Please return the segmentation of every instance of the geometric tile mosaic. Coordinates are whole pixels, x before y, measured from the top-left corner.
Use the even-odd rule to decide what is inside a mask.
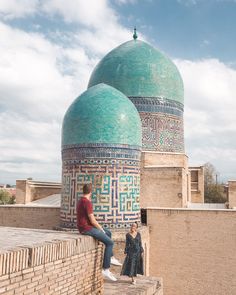
[[[129,97],[134,104],[139,112],[142,124],[142,150],[151,150],[163,152],[184,152],[184,136],[183,113],[183,104],[178,102],[166,99],[160,98],[145,98]]]
[[[69,155],[74,155],[75,151],[75,147],[73,147],[73,153],[67,152],[63,148],[63,169],[62,173],[63,177],[62,181],[63,183],[61,213],[61,224],[63,227],[76,228],[76,205],[77,201],[82,195],[82,188],[85,183],[93,183],[92,203],[93,203],[94,214],[99,223],[108,228],[116,228],[129,227],[132,222],[140,222],[140,208],[139,204],[140,192],[140,150],[135,152],[130,150],[129,159],[125,160],[115,158],[111,159],[93,158],[91,164],[91,159],[84,158],[83,163],[73,160],[69,161]],[[76,152],[77,156],[81,152],[79,147]],[[96,153],[101,153],[100,148],[96,148]],[[136,154],[139,153],[138,160]],[[125,152],[127,155],[127,148]]]

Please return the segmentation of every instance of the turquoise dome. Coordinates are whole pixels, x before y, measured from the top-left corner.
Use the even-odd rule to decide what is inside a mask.
[[[165,98],[177,101],[183,104],[184,96],[183,81],[177,68],[173,62],[165,55],[150,45],[142,41],[137,40],[133,40],[122,44],[114,49],[103,58],[94,69],[89,82],[88,87],[90,87],[100,83],[105,83],[117,89],[129,97],[154,97]]]
[[[124,94],[110,86],[103,84],[99,84],[90,88],[79,96],[71,105],[67,111],[64,117],[62,129],[62,147],[67,145],[95,143],[141,146],[141,121],[138,112],[133,104]]]

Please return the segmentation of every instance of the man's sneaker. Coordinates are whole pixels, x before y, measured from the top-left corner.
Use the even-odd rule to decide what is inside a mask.
[[[111,264],[115,265],[116,266],[122,266],[122,265],[114,256],[112,257],[111,258]]]
[[[110,269],[104,269],[106,270],[103,269],[102,271],[103,277],[109,279],[113,281],[117,281],[117,280],[113,274],[108,270]]]

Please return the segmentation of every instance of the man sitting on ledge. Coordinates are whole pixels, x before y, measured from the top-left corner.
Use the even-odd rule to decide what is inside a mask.
[[[77,204],[77,226],[80,233],[91,236],[105,244],[105,247],[103,263],[103,268],[102,272],[104,277],[109,279],[113,281],[117,281],[114,275],[109,270],[111,264],[118,266],[121,266],[121,264],[113,255],[113,247],[114,243],[111,237],[111,233],[108,229],[103,229],[101,225],[97,221],[94,216],[92,204],[91,200],[92,190],[92,184],[85,184],[83,187],[83,195]]]

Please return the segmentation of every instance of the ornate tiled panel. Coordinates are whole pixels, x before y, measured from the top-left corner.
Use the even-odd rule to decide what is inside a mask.
[[[96,145],[78,146],[65,146],[62,151],[63,167],[62,178],[63,188],[62,192],[61,219],[61,225],[64,227],[76,228],[76,205],[77,201],[82,195],[82,188],[85,183],[93,183],[93,188],[92,201],[95,215],[98,221],[105,227],[114,228],[129,227],[131,223],[135,221],[140,222],[140,209],[139,205],[140,185],[140,149],[119,145],[117,148],[108,146],[107,151],[104,144],[100,146]],[[103,155],[105,152],[105,158]]]
[[[184,137],[183,114],[183,104],[172,100],[160,98],[144,98],[130,97],[130,99],[134,104],[139,112],[141,118],[142,124],[142,150],[150,150],[164,152],[184,152]]]

